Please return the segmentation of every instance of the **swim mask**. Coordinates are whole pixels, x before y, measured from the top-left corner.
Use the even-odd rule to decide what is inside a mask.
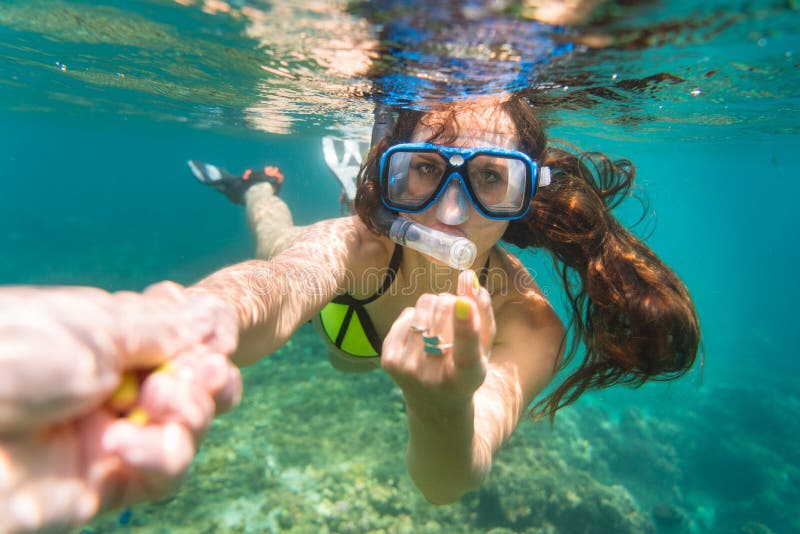
[[[494,147],[478,148],[461,148],[422,143],[406,143],[389,147],[380,160],[380,184],[383,203],[388,208],[400,212],[417,213],[425,210],[442,196],[452,182],[462,187],[468,199],[483,216],[491,219],[510,220],[519,219],[527,213],[537,185],[535,178],[550,178],[547,167],[541,168],[525,154],[519,151]]]

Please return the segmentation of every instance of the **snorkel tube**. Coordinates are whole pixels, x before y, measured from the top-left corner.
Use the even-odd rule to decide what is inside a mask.
[[[476,245],[469,239],[433,229],[396,214],[382,206],[377,209],[374,219],[378,228],[394,242],[420,252],[444,263],[455,269],[464,270],[472,266],[477,255]]]
[[[374,217],[377,228],[397,244],[410,248],[446,264],[455,269],[464,270],[472,266],[477,255],[476,245],[469,239],[430,228],[390,211],[383,206],[379,206]],[[372,133],[372,142],[373,146],[392,133],[394,122],[391,106],[377,101],[374,112],[375,120]]]

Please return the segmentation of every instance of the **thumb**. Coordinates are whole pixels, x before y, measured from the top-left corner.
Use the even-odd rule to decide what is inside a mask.
[[[467,296],[476,297],[480,289],[479,279],[476,273],[472,270],[469,269],[464,271],[459,275],[457,287],[457,294],[460,296]]]
[[[453,324],[453,360],[456,367],[463,368],[473,367],[481,363],[480,325],[480,318],[473,300],[463,296],[459,296],[454,303]]]

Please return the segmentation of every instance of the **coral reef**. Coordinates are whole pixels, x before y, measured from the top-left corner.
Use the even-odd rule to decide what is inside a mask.
[[[241,408],[215,421],[183,488],[173,497],[158,503],[134,506],[123,526],[119,512],[106,514],[84,529],[85,533],[103,533],[133,527],[142,532],[271,532],[514,533],[621,533],[784,532],[800,530],[786,503],[797,502],[796,468],[786,463],[796,459],[796,445],[785,441],[781,458],[773,453],[777,440],[796,434],[798,428],[787,410],[795,400],[735,390],[691,398],[692,410],[680,405],[623,407],[615,411],[585,401],[560,413],[554,425],[524,421],[497,457],[484,487],[451,506],[430,506],[412,484],[406,472],[404,454],[407,436],[403,396],[383,372],[352,375],[335,372],[325,359],[324,347],[310,328],[303,328],[281,351],[245,371],[245,396]],[[772,413],[754,421],[765,434],[736,432],[744,411],[770,407]],[[733,466],[735,472],[724,476],[716,471],[724,465]],[[710,415],[719,424],[713,433],[706,428]],[[766,434],[771,425],[782,425],[780,430]],[[734,481],[745,488],[727,488]]]

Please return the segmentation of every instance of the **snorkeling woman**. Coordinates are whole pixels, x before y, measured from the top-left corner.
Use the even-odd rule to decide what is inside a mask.
[[[685,373],[695,361],[699,340],[698,317],[685,285],[656,255],[612,216],[611,211],[629,193],[634,176],[633,165],[597,154],[574,154],[548,145],[533,108],[520,93],[441,105],[425,110],[400,109],[391,130],[378,135],[360,173],[354,215],[295,228],[288,207],[276,195],[268,175],[242,186],[241,179],[222,176],[214,186],[220,190],[239,187],[260,258],[219,270],[189,290],[220,295],[236,311],[241,341],[232,359],[239,365],[251,364],[282,346],[301,325],[312,319],[331,349],[333,364],[342,369],[383,368],[402,390],[407,406],[409,437],[406,462],[412,479],[430,503],[449,503],[483,483],[499,446],[508,438],[531,403],[583,347],[583,357],[565,370],[566,377],[532,408],[535,414],[552,416],[587,390],[619,383],[639,385],[650,379],[673,379]],[[547,250],[558,263],[571,308],[569,337],[550,303],[520,261],[499,243]]]

